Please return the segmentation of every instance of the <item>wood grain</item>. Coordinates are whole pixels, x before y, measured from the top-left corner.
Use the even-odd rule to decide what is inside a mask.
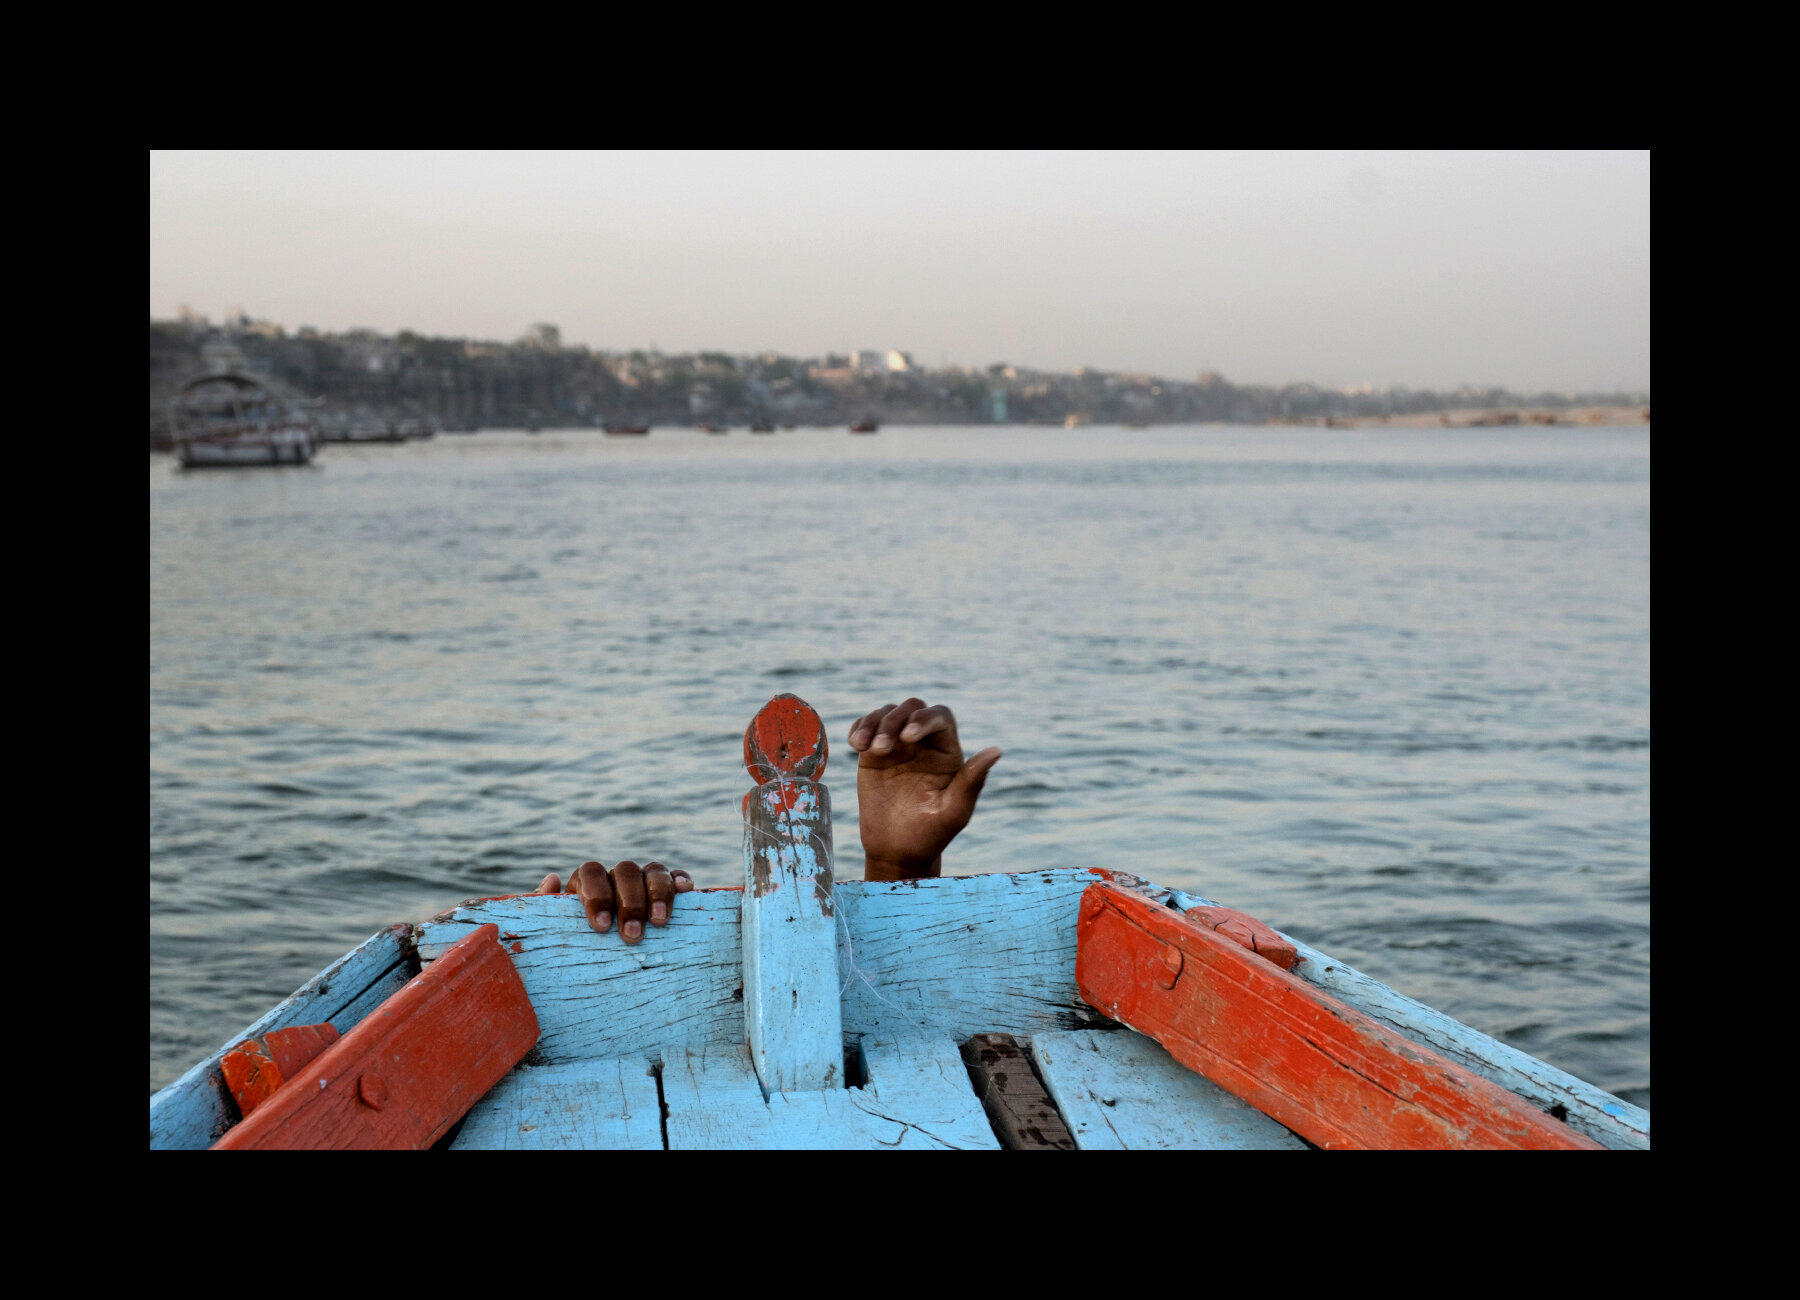
[[[616,932],[598,935],[587,923],[581,900],[573,895],[527,895],[467,902],[420,928],[419,955],[427,964],[479,925],[495,923],[507,947],[520,946],[512,959],[538,1015],[541,1032],[533,1063],[548,1065],[619,1058],[649,1059],[660,1051],[694,1043],[743,1043],[746,1022],[741,993],[740,922],[741,890],[701,890],[675,895],[668,927],[647,926],[640,944],[626,946]]]
[[[1076,927],[1082,891],[1100,877],[1086,869],[1041,871],[886,882],[840,881],[836,891],[845,928],[840,934],[839,970],[845,1032],[898,1036],[943,1036],[960,1043],[976,1033],[999,1030],[1016,1034],[1104,1025],[1105,1018],[1081,998],[1075,979]]]
[[[219,1068],[223,1055],[245,1040],[259,1038],[277,1029],[325,1021],[344,1034],[407,982],[417,969],[412,927],[397,924],[376,933],[327,968],[150,1099],[150,1149],[204,1150],[210,1146],[241,1118]]]
[[[651,1066],[642,1059],[582,1061],[547,1067],[519,1066],[471,1109],[450,1150],[663,1150],[662,1121],[658,1084]]]
[[[1092,885],[1084,896],[1078,932],[1077,980],[1083,996],[1106,1014],[1155,1039],[1180,1061],[1304,1138],[1324,1148],[1453,1148],[1598,1149],[1598,1144],[1513,1095],[1386,1027],[1208,928],[1112,884]],[[1171,952],[1180,956],[1180,975],[1168,988],[1159,987],[1155,976],[1169,969]]]
[[[1237,910],[1214,905],[1187,909],[1184,914],[1192,922],[1203,925],[1273,963],[1284,970],[1291,970],[1299,956],[1294,944],[1257,919]]]
[[[1297,950],[1291,973],[1324,990],[1404,1036],[1419,1041],[1485,1079],[1551,1113],[1564,1116],[1567,1124],[1611,1149],[1648,1149],[1651,1141],[1649,1112],[1409,997],[1290,936],[1281,936]],[[1177,890],[1172,892],[1171,905],[1184,913],[1196,907],[1215,906],[1209,900]]]
[[[1179,1063],[1156,1040],[1127,1030],[1057,1032],[1034,1035],[1031,1049],[1046,1086],[1069,1127],[1075,1145],[1084,1150],[1306,1150],[1305,1143],[1264,1114]]]
[[[1075,1150],[1076,1143],[1054,1102],[1048,1096],[1016,1039],[1008,1033],[985,1033],[972,1036],[961,1049],[974,1091],[983,1104],[995,1134],[1003,1148],[1011,1150]]]
[[[242,1117],[250,1114],[312,1059],[337,1041],[340,1036],[331,1024],[324,1022],[316,1025],[298,1026],[274,1030],[261,1037],[247,1039],[223,1055],[220,1064],[221,1073]]]
[[[946,1040],[865,1040],[861,1049],[867,1079],[862,1087],[770,1094],[766,1101],[746,1048],[717,1046],[691,1049],[665,1059],[662,1077],[668,1144],[670,1150],[895,1150],[1000,1149],[980,1102],[974,1095],[954,1044]]]
[[[538,1039],[538,1024],[522,983],[498,940],[498,928],[487,924],[466,937],[309,1064],[213,1146],[217,1150],[290,1149],[427,1149],[512,1069]]]

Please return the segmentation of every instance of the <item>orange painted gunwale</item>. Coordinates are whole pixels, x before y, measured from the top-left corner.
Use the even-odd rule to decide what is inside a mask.
[[[1103,1013],[1158,1040],[1180,1062],[1317,1145],[1329,1149],[1602,1149],[1594,1142],[1523,1100],[1299,979],[1230,937],[1116,885],[1100,882],[1084,891],[1078,923],[1076,981],[1082,997]]]
[[[212,1146],[216,1150],[271,1149],[423,1149],[432,1145],[527,1053],[540,1036],[537,1018],[520,978],[500,943],[497,924],[479,926],[292,1077]]]

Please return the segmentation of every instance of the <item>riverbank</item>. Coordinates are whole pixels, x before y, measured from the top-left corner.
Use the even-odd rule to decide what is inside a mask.
[[[1529,426],[1552,427],[1577,426],[1647,426],[1650,422],[1650,407],[1633,405],[1556,408],[1462,408],[1445,411],[1396,415],[1315,417],[1289,420],[1271,419],[1267,424],[1309,427],[1351,428],[1367,427],[1428,428],[1446,427],[1453,428]]]

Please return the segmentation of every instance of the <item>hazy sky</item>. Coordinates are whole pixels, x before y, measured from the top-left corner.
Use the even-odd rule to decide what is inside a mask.
[[[1650,388],[1650,162],[1644,153],[956,153],[952,154],[484,153],[152,153],[150,163],[150,316],[170,319],[184,303],[217,319],[233,306],[284,325],[511,339],[539,320],[560,325],[565,342],[616,350],[818,353],[899,346],[925,365],[1009,362],[1062,371],[1084,365],[1186,378],[1210,369],[1237,383],[1501,384],[1522,390]]]

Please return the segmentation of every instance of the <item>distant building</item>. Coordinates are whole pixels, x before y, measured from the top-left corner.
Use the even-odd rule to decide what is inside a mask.
[[[998,424],[1005,423],[1007,419],[1007,395],[1005,391],[1000,389],[991,389],[989,394],[992,422]]]
[[[897,350],[890,349],[886,357],[886,365],[888,370],[896,372],[905,372],[914,369],[914,363],[910,354]]]

